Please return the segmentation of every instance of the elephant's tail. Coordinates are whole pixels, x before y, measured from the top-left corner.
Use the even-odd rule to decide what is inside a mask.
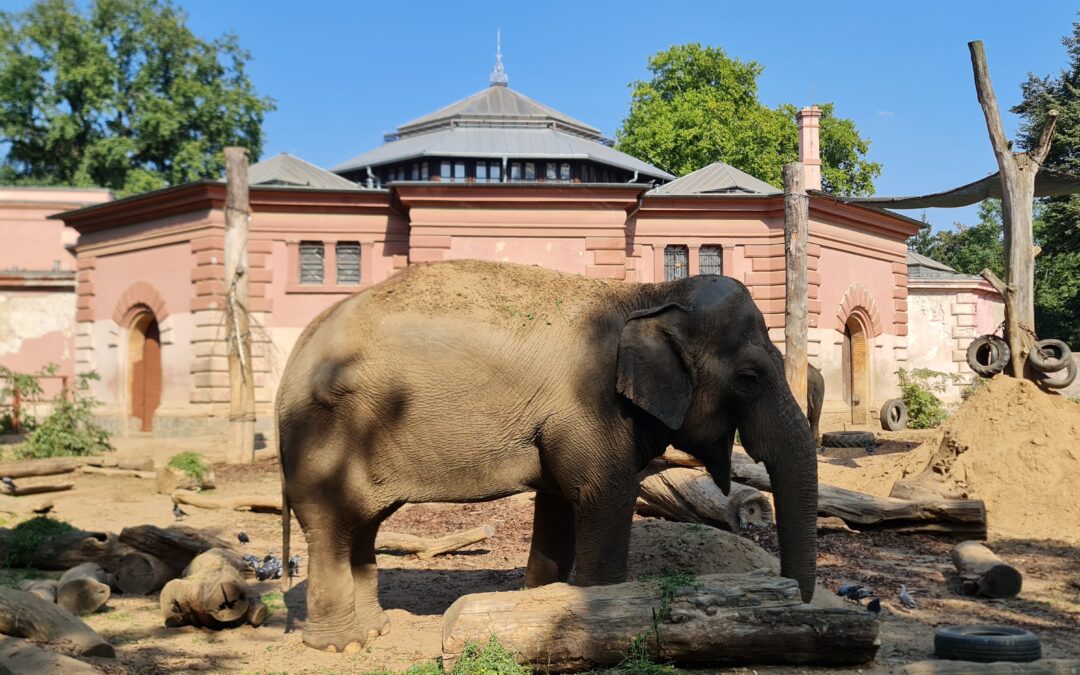
[[[282,531],[283,535],[282,554],[282,560],[286,567],[287,573],[282,575],[281,581],[282,591],[288,591],[291,586],[291,571],[293,566],[288,563],[290,556],[291,514],[288,497],[286,492],[284,480],[282,480]]]

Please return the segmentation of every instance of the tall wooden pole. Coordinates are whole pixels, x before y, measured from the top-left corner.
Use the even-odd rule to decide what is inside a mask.
[[[247,149],[238,147],[227,147],[225,151],[226,175],[225,236],[224,250],[225,260],[226,316],[230,392],[229,431],[227,454],[228,463],[250,463],[254,461],[254,437],[255,403],[248,306],[249,289],[248,276],[248,235],[250,216]]]
[[[1005,303],[1005,336],[1011,350],[1011,372],[1014,377],[1024,377],[1024,365],[1035,335],[1034,304],[1034,256],[1032,227],[1035,178],[1041,163],[1047,156],[1057,117],[1057,111],[1050,111],[1037,147],[1028,153],[1013,152],[1005,133],[991,81],[982,41],[968,42],[978,99],[982,108],[993,149],[999,166],[1002,184],[1002,203],[1005,255],[1005,281],[998,280],[988,269],[982,274],[1003,296]]]
[[[785,312],[785,372],[791,391],[805,415],[807,408],[807,357],[808,323],[807,308],[808,300],[807,264],[808,214],[809,197],[805,191],[803,163],[786,163],[783,168],[785,245],[786,279]]]

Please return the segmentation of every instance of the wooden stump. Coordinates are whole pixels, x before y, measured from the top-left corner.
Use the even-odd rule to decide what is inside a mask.
[[[58,605],[75,615],[80,616],[95,612],[107,602],[111,593],[110,583],[111,579],[103,569],[95,563],[84,563],[65,572],[58,582],[56,601]]]
[[[802,605],[796,581],[764,574],[702,575],[691,585],[676,589],[662,599],[658,582],[638,582],[582,588],[558,583],[524,591],[472,594],[461,597],[444,613],[443,652],[446,663],[454,662],[468,642],[485,642],[493,635],[523,663],[550,672],[567,672],[618,664],[632,640],[641,635],[653,659],[685,665],[750,663],[771,664],[857,665],[872,660],[877,650],[879,625],[875,616],[861,608],[823,609]]]
[[[134,551],[121,558],[117,565],[115,574],[117,587],[125,594],[134,595],[147,595],[159,590],[170,580],[175,578],[168,566],[155,556],[141,551]]]
[[[24,580],[19,583],[19,589],[36,596],[47,602],[56,603],[58,581],[51,579],[36,579],[34,580]]]
[[[168,567],[174,576],[179,576],[197,555],[214,548],[229,549],[230,543],[190,527],[176,526],[161,528],[150,525],[123,528],[119,540],[135,549],[155,556]],[[233,554],[238,562],[240,557]]]
[[[66,675],[100,675],[101,671],[90,664],[64,655],[52,652],[37,646],[25,640],[6,637],[0,639],[0,674],[5,675],[9,673],[13,675],[59,673]]]
[[[60,607],[23,591],[0,587],[0,633],[11,636],[26,638],[35,642],[51,644],[82,656],[116,657],[114,649],[82,621]]]
[[[666,462],[659,460],[651,463],[642,473],[636,505],[636,509],[641,515],[659,516],[680,522],[697,522],[725,528],[736,532],[751,526],[766,527],[774,523],[771,502],[756,488],[739,484],[732,484],[730,494],[726,496],[707,473],[694,469],[669,466]]]
[[[956,545],[952,552],[952,559],[960,578],[960,590],[966,595],[980,595],[992,598],[1008,598],[1018,596],[1022,586],[1022,575],[1017,569],[1007,564],[987,547],[975,541],[965,541]]]
[[[183,577],[169,581],[161,591],[160,604],[167,628],[188,625],[218,629],[237,626],[245,622],[257,627],[266,619],[267,609],[255,591],[245,582],[242,571],[236,565],[234,557],[225,551],[213,549],[197,556],[185,571]]]

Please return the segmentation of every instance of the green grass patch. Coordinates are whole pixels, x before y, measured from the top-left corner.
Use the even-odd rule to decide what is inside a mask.
[[[530,675],[531,671],[524,666],[518,664],[512,652],[502,645],[493,633],[486,645],[481,645],[477,643],[470,643],[466,645],[452,672],[452,675]],[[437,671],[418,671],[414,672],[407,672],[407,675],[427,675],[427,672],[439,672]]]
[[[653,661],[649,653],[648,642],[650,635],[642,634],[632,640],[623,659],[616,668],[617,671],[626,675],[678,675],[684,672],[668,664],[659,664]]]
[[[6,555],[3,561],[3,567],[19,567],[26,568],[31,566],[35,554],[39,546],[50,539],[74,529],[71,525],[65,522],[53,519],[46,516],[39,516],[21,523],[12,529]]]
[[[266,607],[267,607],[268,613],[272,615],[285,609],[284,595],[280,591],[277,591],[264,594],[259,598]]]
[[[206,462],[200,454],[190,451],[186,451],[175,455],[169,459],[167,466],[183,472],[199,481],[204,479],[208,470]]]

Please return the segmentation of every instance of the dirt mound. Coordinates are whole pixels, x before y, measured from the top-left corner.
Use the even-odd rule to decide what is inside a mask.
[[[986,501],[990,533],[995,536],[1080,541],[1080,427],[1080,406],[1061,396],[1044,392],[1030,381],[998,376],[976,392],[944,426],[942,443],[931,456],[923,472],[906,483],[952,497],[981,499]]]

